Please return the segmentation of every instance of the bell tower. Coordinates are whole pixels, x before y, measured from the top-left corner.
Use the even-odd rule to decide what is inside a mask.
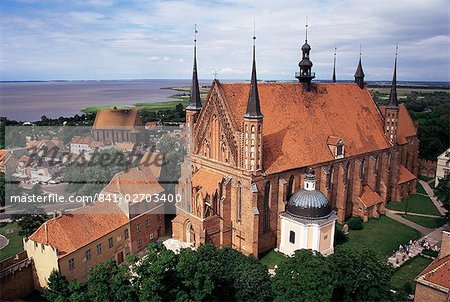
[[[243,123],[244,139],[244,168],[247,173],[256,173],[262,171],[262,138],[263,116],[261,112],[257,81],[256,70],[255,47],[256,36],[254,34],[253,39],[253,55],[252,70],[249,95],[246,111],[244,115]]]
[[[398,125],[399,117],[399,109],[397,97],[396,84],[396,78],[397,56],[397,52],[398,48],[396,45],[396,52],[395,57],[393,77],[391,87],[388,104],[387,103],[384,124],[385,134],[390,144],[394,146],[397,142]]]
[[[309,44],[308,43],[307,36],[308,24],[306,21],[306,25],[305,44],[301,47],[302,53],[302,59],[299,63],[298,65],[300,69],[300,72],[295,72],[295,76],[303,86],[304,90],[308,92],[310,91],[311,86],[311,82],[315,77],[315,73],[311,72],[311,71],[313,64],[310,60],[310,54],[311,48]]]

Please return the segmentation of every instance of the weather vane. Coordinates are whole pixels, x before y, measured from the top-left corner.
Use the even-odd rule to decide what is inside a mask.
[[[217,80],[218,76],[218,71],[216,70],[215,69],[213,75],[214,73],[214,79]]]
[[[395,54],[397,57],[398,53],[398,43],[396,43],[396,49]]]

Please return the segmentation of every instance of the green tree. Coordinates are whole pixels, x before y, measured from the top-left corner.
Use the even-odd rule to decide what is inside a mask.
[[[339,246],[334,253],[327,258],[336,274],[336,285],[333,295],[333,300],[344,301],[377,301],[390,300],[390,282],[392,274],[392,269],[387,263],[386,259],[381,258],[373,251],[366,248],[360,249],[350,248],[346,248]]]
[[[87,286],[89,298],[94,301],[121,301],[132,302],[137,300],[137,294],[134,287],[131,284],[131,275],[127,266],[118,266],[114,259],[110,259],[105,262],[97,265],[89,271]]]
[[[273,278],[272,287],[275,297],[275,301],[330,301],[332,297],[335,281],[332,266],[321,254],[310,250],[300,250],[295,252],[293,257],[281,263],[277,269],[276,274]]]
[[[71,292],[69,288],[69,281],[57,271],[53,271],[50,275],[48,280],[48,284],[43,293],[46,300],[53,302],[63,302],[67,301],[67,297],[71,296]]]
[[[24,236],[29,236],[33,233],[49,218],[43,209],[36,206],[27,206],[26,211],[27,209],[27,214],[12,214],[12,221],[17,223],[20,228],[19,235]]]
[[[450,201],[450,174],[447,174],[442,180],[441,178],[438,185],[435,189],[434,192],[437,198],[442,202],[444,207],[447,211],[446,218],[447,218],[447,222],[449,221]]]

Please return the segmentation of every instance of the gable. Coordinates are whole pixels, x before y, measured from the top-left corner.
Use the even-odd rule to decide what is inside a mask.
[[[317,93],[305,93],[299,83],[262,83],[258,85],[262,113],[264,117],[263,124],[263,163],[266,173],[276,173],[286,170],[323,163],[334,159],[328,148],[327,141],[330,136],[339,137],[345,144],[345,157],[349,157],[389,148],[388,143],[384,135],[382,116],[367,90],[360,89],[356,84],[317,84]],[[249,89],[249,84],[242,83],[236,84],[220,84],[226,102],[231,110],[230,114],[234,120],[236,125],[240,125],[245,112]]]
[[[220,90],[215,82],[214,82],[206,101],[201,111],[197,122],[194,127],[194,153],[206,156],[213,159],[218,160],[232,164],[238,163],[238,145],[239,133],[236,133],[236,125],[229,113],[231,111],[224,100]]]

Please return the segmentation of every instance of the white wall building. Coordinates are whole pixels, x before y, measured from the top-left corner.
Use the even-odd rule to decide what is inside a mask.
[[[435,186],[437,186],[439,182],[439,179],[443,179],[446,175],[450,173],[450,148],[447,149],[447,150],[437,157],[437,166],[436,171]]]
[[[314,174],[308,173],[305,177],[305,183],[304,188],[293,194],[286,205],[286,210],[280,214],[281,224],[281,237],[279,251],[286,255],[292,255],[296,250],[303,249],[311,249],[326,255],[332,254],[334,251],[333,243],[334,245],[335,222],[337,218],[324,194],[315,188],[316,179]]]

